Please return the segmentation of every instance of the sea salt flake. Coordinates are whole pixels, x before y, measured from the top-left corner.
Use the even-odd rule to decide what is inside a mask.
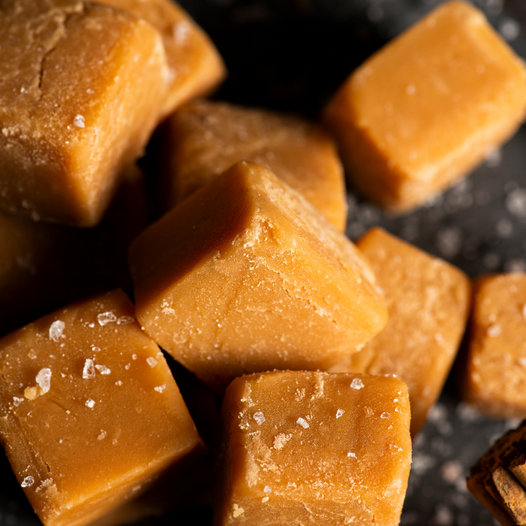
[[[90,398],[85,403],[85,405],[89,408],[93,408],[95,404],[95,402],[94,400]]]
[[[95,365],[95,368],[103,375],[108,375],[112,372],[111,371],[107,366],[103,365]]]
[[[116,322],[119,325],[124,325],[132,323],[135,321],[134,318],[127,316],[122,316],[118,318]]]
[[[32,476],[28,476],[24,478],[21,484],[20,484],[22,488],[29,487],[33,486],[34,482],[35,482],[33,477]]]
[[[364,385],[362,380],[358,378],[354,378],[351,383],[350,386],[352,388],[358,390],[364,388]]]
[[[13,404],[16,408],[17,407],[24,401],[24,398],[20,398],[15,396],[13,398]]]
[[[107,432],[103,430],[101,430],[101,431],[97,438],[99,441],[105,439],[107,435]]]
[[[336,418],[340,418],[345,412],[344,410],[340,409],[338,409],[336,413]]]
[[[95,370],[94,363],[92,359],[86,359],[85,362],[83,369],[82,377],[85,379],[91,379],[95,377]]]
[[[48,368],[44,368],[39,371],[36,377],[36,381],[43,393],[47,393],[50,389],[50,379],[53,372]]]
[[[101,313],[97,315],[97,318],[98,322],[101,326],[105,326],[106,324],[115,322],[117,321],[117,317],[116,316],[113,312],[109,311],[107,312]]]
[[[80,128],[84,128],[85,126],[85,120],[84,116],[78,114],[74,117],[73,124],[73,125]]]
[[[265,497],[263,497],[261,501],[263,503],[265,503],[269,501],[269,497],[267,496]]]
[[[162,393],[166,387],[166,384],[162,384],[162,385],[154,387],[154,390],[157,392]]]
[[[301,417],[299,417],[296,422],[298,424],[304,428],[309,428],[309,425],[307,421]]]
[[[53,341],[58,343],[59,339],[63,334],[64,328],[65,328],[65,324],[64,322],[60,320],[55,320],[51,325],[49,329],[49,338]]]
[[[272,492],[272,488],[269,486],[265,486],[264,488],[264,492],[266,493],[270,493]]]
[[[243,514],[245,510],[237,505],[238,504],[233,504],[233,509],[232,514],[233,518],[236,518]]]
[[[118,380],[120,381],[115,382],[115,385],[120,386],[122,386],[123,382],[122,384],[122,381]]]
[[[388,419],[390,416],[391,415],[387,412],[382,412],[380,416],[380,418],[384,419]],[[396,409],[398,409],[397,407]]]
[[[154,367],[156,366],[158,362],[157,361],[156,359],[152,357],[148,357],[146,360],[149,366],[153,368]]]
[[[347,457],[357,458],[356,454],[353,452],[348,452],[347,455]]]
[[[255,413],[254,412],[253,418],[257,423],[258,425],[262,425],[265,421],[266,420],[264,415],[263,412],[259,411]]]

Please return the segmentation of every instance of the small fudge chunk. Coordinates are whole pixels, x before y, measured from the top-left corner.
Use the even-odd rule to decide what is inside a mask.
[[[238,107],[229,104],[197,100],[184,106],[170,117],[165,126],[163,199],[169,209],[238,161],[245,160],[264,165],[290,186],[299,192],[341,231],[345,229],[347,210],[343,172],[333,141],[321,128],[300,119],[261,110]]]
[[[526,420],[516,429],[510,431],[501,437],[477,462],[471,469],[470,476],[467,481],[467,486],[470,492],[489,510],[502,525],[509,526],[526,525]]]
[[[32,323],[0,340],[0,439],[14,471],[30,502],[45,526],[78,526],[86,524],[146,489],[152,480],[200,446],[200,439],[164,358],[157,345],[144,334],[134,317],[133,306],[123,292],[117,290],[72,305]]]
[[[468,172],[512,134],[523,119],[526,109],[526,75],[523,63],[491,27],[480,12],[466,2],[447,2],[372,57],[353,73],[340,89],[326,108],[325,119],[338,138],[344,163],[351,180],[363,193],[386,208],[395,211],[406,211],[422,203]]]
[[[167,98],[163,112],[165,116],[186,101],[194,97],[207,94],[221,82],[225,76],[226,71],[223,61],[210,39],[204,32],[179,5],[170,0],[100,0],[100,2],[129,12],[153,25],[161,34],[164,42],[169,70],[168,82],[169,86]]]
[[[130,261],[135,290],[137,317],[147,333],[176,359],[216,391],[222,392],[234,377],[247,373],[279,369],[323,370],[343,360],[354,347],[371,338],[385,326],[387,314],[383,299],[374,284],[374,276],[355,246],[297,193],[278,179],[264,166],[240,162],[187,199],[140,235],[131,246]]]
[[[8,211],[47,221],[54,221],[80,226],[91,226],[98,222],[109,202],[122,175],[139,156],[157,120],[166,96],[167,63],[161,36],[151,25],[126,13],[109,7],[73,0],[36,0],[29,2],[6,0],[0,8],[0,44],[4,55],[11,57],[0,64],[0,207]]]
[[[414,437],[424,424],[428,411],[438,397],[455,357],[466,326],[471,300],[471,282],[461,271],[449,264],[428,254],[376,227],[357,241],[357,245],[369,261],[385,296],[389,314],[389,320],[385,329],[359,351],[333,370],[340,372],[359,372],[373,374],[395,374],[407,384],[411,402],[411,432]]]
[[[411,442],[409,430],[410,410],[407,389],[403,382],[393,377],[313,372],[276,372],[241,377],[234,380],[227,390],[223,405],[223,421],[225,429],[222,492],[216,511],[216,525],[280,526],[284,524],[314,524],[318,526],[355,525],[398,526],[406,490],[411,461]]]
[[[471,323],[471,331],[468,352],[466,377],[463,384],[465,399],[481,411],[499,418],[511,417],[526,418],[526,274],[503,274],[482,277],[475,282],[474,302]]]

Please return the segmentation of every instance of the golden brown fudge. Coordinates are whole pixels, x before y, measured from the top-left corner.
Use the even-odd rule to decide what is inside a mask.
[[[187,199],[140,235],[131,246],[130,261],[135,293],[137,317],[147,334],[205,383],[218,392],[223,391],[233,378],[246,373],[286,368],[304,370],[326,369],[342,360],[360,344],[371,338],[385,326],[387,315],[383,299],[374,285],[374,276],[354,245],[298,194],[283,183],[262,165],[240,162]]]
[[[225,451],[223,465],[222,495],[217,507],[215,525],[279,526],[286,524],[329,526],[354,524],[376,526],[398,526],[406,490],[411,460],[411,441],[409,432],[410,410],[407,389],[403,382],[393,377],[313,372],[275,372],[239,377],[229,386],[223,404],[223,418],[225,429]]]
[[[37,219],[90,227],[99,221],[122,176],[139,156],[157,120],[166,96],[168,70],[162,40],[158,32],[149,24],[128,14],[110,7],[73,0],[34,0],[30,2],[5,0],[0,8],[0,45],[4,55],[11,58],[0,62],[0,208]]]
[[[362,192],[385,208],[395,211],[406,211],[419,205],[470,171],[493,149],[497,147],[513,133],[523,119],[526,109],[526,75],[523,63],[491,27],[480,12],[468,3],[456,1],[446,3],[370,58],[349,77],[330,102],[325,111],[325,119],[338,139],[343,160],[351,180]]]
[[[99,0],[99,2],[127,11],[151,24],[161,33],[166,51],[169,70],[168,82],[169,88],[163,114],[169,114],[177,107],[191,98],[209,93],[222,81],[226,73],[223,61],[209,38],[204,32],[179,5],[171,0]]]
[[[163,356],[156,344],[146,336],[134,318],[133,306],[124,293],[116,290],[69,306],[32,323],[0,340],[0,439],[14,471],[30,502],[45,526],[78,526],[86,524],[145,490],[154,479],[201,445],[200,439]]]
[[[482,277],[475,282],[474,302],[471,323],[471,330],[468,353],[466,377],[463,383],[465,399],[480,410],[498,418],[513,417],[526,418],[526,274],[503,274]]]
[[[467,323],[471,299],[471,285],[469,280],[461,271],[449,264],[426,253],[378,228],[374,228],[357,241],[357,245],[369,261],[377,278],[378,284],[383,290],[389,313],[389,320],[385,329],[365,345],[363,349],[332,370],[340,372],[359,372],[373,374],[395,374],[407,383],[411,404],[411,432],[414,437],[424,424],[428,411],[438,397],[454,360]]]
[[[343,171],[333,142],[321,128],[296,118],[260,110],[239,107],[224,103],[196,100],[184,106],[169,118],[164,128],[163,199],[168,210],[238,161],[245,160],[267,166],[272,172],[300,193],[341,231],[345,230],[347,209]]]
[[[526,420],[516,429],[510,431],[503,436],[483,455],[471,469],[470,476],[467,481],[467,486],[470,492],[488,509],[503,526],[524,526],[526,522]]]

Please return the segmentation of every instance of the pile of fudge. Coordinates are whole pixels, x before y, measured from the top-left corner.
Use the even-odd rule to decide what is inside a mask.
[[[469,323],[462,381],[464,401],[496,418],[526,417],[526,276],[518,273],[484,276],[473,283],[461,270],[376,227],[352,243],[345,234],[347,209],[345,177],[366,197],[391,213],[406,213],[420,206],[463,177],[515,132],[526,114],[526,67],[475,8],[462,0],[445,3],[368,59],[334,93],[316,124],[288,115],[206,99],[226,76],[226,67],[210,39],[180,7],[168,0],[4,0],[0,8],[0,66],[0,440],[20,485],[44,526],[117,526],[191,504],[213,505],[214,525],[398,525],[411,466],[412,444],[442,390]],[[503,438],[474,469],[468,487],[504,524],[526,524],[526,489],[526,428]],[[175,365],[194,379],[193,400],[184,400],[172,373]],[[207,437],[199,433],[187,405],[200,406],[199,420],[209,422]],[[156,168],[156,184],[146,192],[144,166]],[[152,163],[138,164],[150,140]],[[156,221],[147,213],[154,202]],[[222,397],[220,412],[212,401]]]

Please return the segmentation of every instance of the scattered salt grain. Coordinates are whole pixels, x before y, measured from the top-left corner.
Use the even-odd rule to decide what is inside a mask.
[[[301,417],[299,417],[296,422],[298,424],[304,428],[309,428],[309,425],[307,421]]]
[[[99,434],[97,438],[99,441],[105,439],[107,435],[107,432],[103,430],[102,429],[100,434]]]
[[[280,433],[274,438],[274,442],[273,447],[277,450],[281,450],[285,445],[292,437],[292,434],[288,434]]]
[[[387,412],[383,412],[382,414],[381,412],[380,418],[384,419],[388,419],[390,416],[391,415]]]
[[[233,518],[236,518],[244,513],[244,509],[239,507],[237,504],[233,504],[233,509],[232,514]]]
[[[490,337],[496,337],[500,335],[501,333],[501,329],[500,325],[496,324],[492,324],[494,325],[489,326],[487,330],[487,335]]]
[[[162,393],[166,387],[166,384],[162,384],[162,385],[154,387],[154,390],[157,392]]]
[[[103,375],[108,375],[112,372],[111,371],[107,366],[103,365],[95,365],[95,368]]]
[[[83,115],[77,114],[74,119],[73,122],[74,126],[81,128],[84,128],[85,126],[85,119]]]
[[[122,381],[118,380],[120,381],[115,382],[115,385],[120,386],[122,386]]]
[[[95,377],[95,369],[94,364],[92,359],[86,359],[83,369],[83,371],[82,375],[83,379],[91,379]]]
[[[117,321],[117,317],[116,316],[113,312],[109,311],[110,312],[106,312],[98,314],[97,317],[98,322],[101,326],[105,326],[106,324],[115,322]]]
[[[24,398],[20,398],[15,396],[13,398],[13,403],[15,407],[18,407],[24,400]]]
[[[156,359],[152,357],[148,357],[146,360],[149,366],[153,368],[154,367],[156,366],[158,362],[157,361]]]
[[[124,325],[129,324],[134,322],[134,318],[127,316],[122,316],[118,318],[116,323],[119,325]]]
[[[27,487],[31,487],[34,483],[35,482],[33,477],[32,476],[28,476],[24,478],[21,484],[22,489],[23,488]]]
[[[266,493],[270,493],[272,492],[272,488],[269,486],[265,486],[264,488],[264,492]]]
[[[347,455],[347,457],[357,458],[356,454],[353,452],[348,452]]]
[[[91,347],[92,351],[96,352],[100,352],[101,348],[100,350],[100,347],[92,345]]]
[[[342,415],[343,417],[343,415],[345,411],[341,409],[338,409],[336,413],[336,418],[340,418]]]
[[[263,412],[259,411],[255,413],[254,412],[253,418],[257,423],[258,425],[262,425],[265,421],[266,420],[264,415]]]
[[[91,399],[88,399],[85,403],[85,405],[89,408],[93,408],[95,404],[95,401],[90,398]]]
[[[364,388],[364,385],[362,380],[358,378],[354,378],[350,385],[351,388],[358,390]]]
[[[48,368],[44,368],[39,371],[39,372],[36,377],[36,381],[37,383],[40,387],[42,391],[42,393],[47,393],[50,389],[50,380],[52,373],[50,369]]]
[[[49,338],[55,342],[58,342],[60,337],[63,335],[64,327],[65,329],[65,324],[64,322],[60,320],[55,320],[51,325],[49,329]]]

